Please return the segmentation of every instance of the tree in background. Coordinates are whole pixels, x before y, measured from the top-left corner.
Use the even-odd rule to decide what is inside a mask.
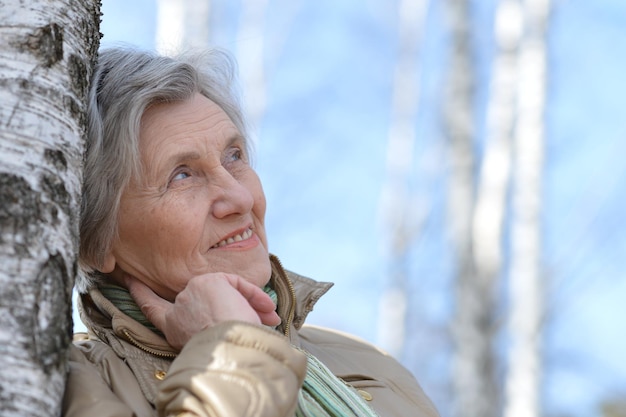
[[[211,9],[211,0],[157,0],[157,15],[155,43],[158,51],[163,54],[179,51],[184,48],[199,48],[206,47],[210,38],[210,29],[209,20]]]
[[[27,2],[15,1],[3,2],[0,8],[0,154],[0,298],[0,367],[2,374],[0,385],[1,416],[60,416],[60,403],[65,386],[67,366],[67,350],[72,338],[71,296],[74,277],[77,272],[78,219],[82,173],[83,135],[85,131],[85,102],[94,59],[99,43],[100,3],[95,0],[58,0],[53,2],[40,0]]]
[[[502,269],[504,253],[502,240],[510,183],[512,134],[514,129],[518,46],[521,33],[522,19],[518,0],[503,0],[498,3],[495,14],[494,33],[496,48],[492,63],[492,70],[486,114],[486,134],[476,180],[476,193],[470,207],[465,207],[471,217],[469,228],[463,229],[467,253],[462,259],[469,264],[457,277],[457,312],[454,330],[456,350],[456,372],[453,376],[456,385],[457,415],[481,416],[498,414],[501,395],[497,388],[496,379],[497,358],[494,349],[494,339],[498,332],[496,295],[503,273]],[[467,172],[468,180],[473,182],[474,172]],[[473,154],[475,149],[464,149]]]
[[[238,20],[236,57],[239,67],[239,76],[241,81],[247,118],[254,130],[259,129],[262,124],[267,109],[268,81],[274,73],[279,61],[283,56],[285,43],[288,39],[297,16],[303,6],[301,0],[282,0],[274,4],[280,11],[282,17],[281,21],[268,27],[268,18],[270,11],[270,0],[242,0],[240,16]],[[257,144],[260,139],[256,136]]]
[[[541,366],[539,350],[542,310],[542,296],[540,276],[540,213],[544,99],[545,95],[545,32],[547,2],[527,1],[523,5],[517,0],[502,0],[497,4],[494,35],[497,48],[493,61],[489,100],[487,107],[487,130],[481,159],[477,157],[472,129],[474,98],[472,94],[471,33],[471,20],[467,1],[457,0],[449,3],[453,51],[449,88],[444,115],[450,149],[450,224],[457,260],[456,299],[456,314],[453,329],[455,345],[455,369],[454,376],[457,416],[496,416],[499,412],[502,395],[496,384],[497,357],[494,351],[494,340],[498,332],[498,314],[495,296],[503,273],[503,229],[506,224],[507,192],[512,194],[512,214],[508,222],[511,232],[510,271],[510,336],[513,342],[506,376],[505,417],[539,416],[539,394]],[[509,187],[512,173],[513,187]]]
[[[378,331],[378,339],[382,347],[396,357],[401,358],[406,344],[407,315],[410,274],[409,270],[410,248],[419,233],[419,221],[410,182],[414,160],[414,147],[416,138],[415,123],[419,98],[419,74],[417,57],[428,0],[404,0],[399,2],[398,11],[398,57],[394,74],[391,113],[391,122],[388,137],[386,167],[386,182],[381,195],[381,214],[384,230],[389,231],[387,243],[389,278],[380,300]]]
[[[476,110],[472,86],[476,84],[471,58],[471,14],[466,0],[450,1],[452,57],[444,117],[450,149],[449,225],[456,254],[456,313],[453,325],[455,352],[453,380],[455,385],[456,415],[481,417],[500,415],[502,400],[505,417],[533,417],[539,415],[539,401],[541,364],[539,351],[543,305],[540,275],[540,212],[542,169],[543,115],[545,91],[545,34],[547,1],[501,0],[497,5],[494,24],[496,51],[493,59],[489,98],[486,113],[486,135],[481,152],[474,134],[472,121],[480,112]],[[499,366],[494,344],[499,331],[498,307],[496,297],[502,278],[509,276],[509,307],[511,320],[508,330],[512,342],[508,367]],[[509,270],[505,273],[503,266],[504,250],[503,231],[506,226],[510,228]],[[506,394],[500,391],[496,373],[499,368],[506,368]],[[511,215],[507,218],[508,193],[512,202]]]
[[[451,52],[443,114],[444,129],[448,143],[448,225],[455,257],[455,313],[452,324],[452,335],[454,347],[453,360],[453,375],[454,415],[461,417],[495,417],[498,411],[493,344],[495,308],[494,300],[493,275],[482,268],[483,264],[475,262],[476,249],[473,237],[473,222],[476,212],[477,195],[475,175],[480,159],[475,153],[476,144],[475,109],[476,70],[473,58],[473,35],[470,3],[466,0],[448,0],[447,5],[450,34],[450,46]]]
[[[242,12],[239,24],[239,38],[245,41],[238,43],[237,58],[240,65],[244,91],[247,98],[246,105],[248,117],[254,125],[259,126],[265,112],[266,104],[266,81],[264,60],[266,35],[264,36],[265,31],[266,13],[268,0],[243,0],[242,5]]]
[[[511,232],[511,249],[509,293],[510,312],[509,329],[511,344],[506,381],[506,399],[503,416],[508,417],[537,417],[541,415],[540,392],[542,368],[541,353],[542,326],[544,318],[544,285],[541,272],[541,218],[544,147],[544,115],[546,91],[547,55],[546,34],[550,4],[548,0],[524,0],[525,31],[520,44],[519,61],[519,74],[516,85],[517,99],[517,120],[514,136],[514,151]]]

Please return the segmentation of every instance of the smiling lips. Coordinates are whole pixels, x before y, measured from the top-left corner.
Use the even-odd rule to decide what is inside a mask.
[[[226,246],[226,245],[241,241],[248,239],[252,236],[253,232],[252,232],[251,228],[247,229],[241,233],[223,240],[212,246],[211,249]]]

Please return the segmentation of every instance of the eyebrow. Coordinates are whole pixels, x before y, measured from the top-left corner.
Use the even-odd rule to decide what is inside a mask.
[[[198,160],[202,157],[197,151],[188,151],[186,152],[176,153],[166,160],[168,166],[177,165],[184,161]],[[248,151],[247,150],[245,138],[241,134],[237,134],[230,137],[225,144],[224,149],[225,149],[231,146],[235,143],[239,141],[244,145],[244,150]]]
[[[187,152],[183,152],[175,154],[168,158],[166,162],[166,166],[175,166],[179,164],[184,161],[197,160],[201,158],[200,154],[195,151],[189,151]]]

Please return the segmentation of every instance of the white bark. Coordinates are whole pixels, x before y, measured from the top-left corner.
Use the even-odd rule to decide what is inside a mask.
[[[99,3],[93,0],[33,1],[4,1],[0,9],[0,266],[0,373],[0,416],[59,416],[67,365],[67,349],[72,338],[71,296],[76,267],[79,204],[83,143],[85,99],[93,58],[99,42]]]
[[[267,0],[242,0],[242,10],[239,25],[237,56],[240,70],[240,75],[246,96],[246,112],[253,126],[259,126],[265,112],[266,104],[266,81],[264,59],[265,53],[265,29]]]
[[[483,205],[475,206],[478,192],[475,185],[475,167],[477,163],[474,146],[475,139],[474,118],[474,72],[470,3],[466,0],[449,0],[448,5],[451,32],[452,52],[448,85],[449,90],[445,103],[444,113],[450,151],[450,172],[448,202],[448,220],[456,257],[456,279],[455,286],[456,308],[452,329],[455,347],[453,361],[454,415],[462,417],[491,417],[497,414],[497,392],[495,384],[495,371],[493,345],[494,298],[493,275],[485,275],[476,262],[474,232],[483,232],[475,228],[486,207],[484,197],[477,201]]]
[[[518,0],[501,0],[497,6],[495,20],[495,37],[497,49],[494,59],[490,97],[487,110],[487,135],[485,141],[485,149],[480,169],[476,201],[472,229],[472,235],[476,273],[486,288],[493,288],[501,272],[503,255],[502,234],[506,209],[507,193],[510,182],[512,151],[512,136],[515,123],[516,97],[517,57],[523,22],[521,6]]]
[[[457,395],[460,399],[457,414],[479,416],[487,414],[496,415],[499,393],[495,386],[493,342],[495,332],[494,317],[496,308],[495,295],[502,269],[503,247],[502,237],[505,220],[507,197],[510,182],[512,135],[515,121],[516,97],[517,55],[522,26],[522,18],[519,0],[500,0],[496,10],[494,35],[497,47],[494,58],[489,101],[487,107],[487,129],[483,157],[480,167],[473,213],[471,234],[474,275],[471,282],[464,285],[473,287],[463,299],[471,297],[475,299],[461,314],[467,315],[466,322],[459,316],[459,324],[469,326],[476,330],[467,332],[467,342],[475,338],[473,347],[467,346],[460,348],[458,365],[465,380],[457,384]],[[477,377],[484,380],[479,384],[473,384]],[[457,343],[464,343],[459,339]]]
[[[518,0],[501,0],[497,7],[495,19],[495,37],[497,48],[494,60],[490,94],[487,110],[487,130],[482,161],[480,166],[471,224],[471,250],[473,275],[466,279],[459,291],[466,293],[459,296],[459,314],[457,318],[459,327],[467,326],[467,330],[459,330],[457,365],[459,373],[456,389],[459,400],[458,415],[480,416],[496,414],[499,394],[495,384],[494,365],[495,359],[493,351],[494,317],[496,308],[495,295],[502,269],[503,246],[502,235],[510,177],[511,153],[511,139],[515,117],[515,89],[517,53],[522,21]]]
[[[549,0],[524,0],[526,32],[521,44],[519,62],[519,77],[517,86],[518,106],[518,119],[515,134],[514,186],[512,206],[510,292],[511,310],[509,328],[511,341],[506,388],[505,417],[536,417],[540,415],[541,347],[541,327],[544,309],[541,267],[541,187],[543,163],[544,120],[546,85],[546,28],[549,11]]]
[[[186,49],[206,48],[210,42],[210,24],[211,0],[157,0],[156,48],[159,53],[166,54],[174,54]]]
[[[398,24],[399,42],[399,54],[394,76],[391,122],[388,139],[386,164],[387,176],[381,199],[381,212],[385,230],[389,235],[391,243],[389,247],[389,282],[381,297],[379,309],[378,338],[379,344],[393,356],[400,357],[406,341],[406,316],[409,303],[408,296],[408,273],[409,247],[417,233],[417,219],[419,210],[414,207],[409,185],[412,167],[414,163],[415,123],[419,98],[419,72],[417,64],[418,47],[420,42],[427,2],[426,0],[403,0],[399,2]]]

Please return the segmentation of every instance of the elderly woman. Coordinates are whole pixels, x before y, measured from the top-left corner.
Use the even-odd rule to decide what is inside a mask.
[[[78,282],[81,316],[90,333],[74,343],[70,353],[70,369],[64,401],[64,416],[398,416],[437,416],[437,412],[412,375],[395,360],[362,340],[330,330],[304,325],[307,314],[332,284],[317,282],[285,270],[277,258],[269,254],[264,222],[266,203],[259,178],[252,167],[245,125],[233,88],[233,64],[226,54],[216,51],[173,59],[131,49],[113,49],[100,52],[89,101],[89,126],[81,223],[80,260],[83,273]]]

